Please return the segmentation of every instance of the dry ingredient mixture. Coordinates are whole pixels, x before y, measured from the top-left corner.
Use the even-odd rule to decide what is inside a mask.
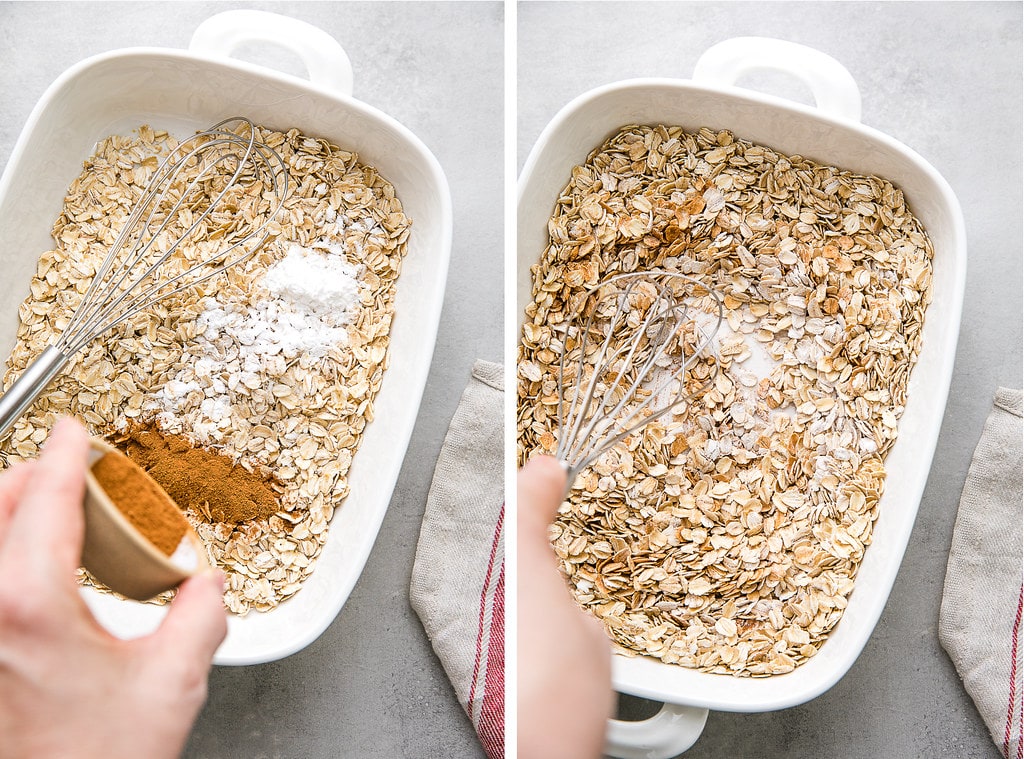
[[[411,227],[392,185],[353,153],[295,130],[279,132],[259,127],[257,137],[279,153],[287,165],[294,190],[271,228],[272,238],[253,257],[217,277],[174,296],[101,337],[80,354],[0,444],[0,453],[12,459],[34,457],[58,415],[74,414],[96,432],[125,431],[135,422],[187,440],[193,447],[212,451],[253,472],[267,472],[280,486],[276,510],[265,509],[245,521],[198,506],[187,513],[214,563],[226,572],[225,605],[238,615],[271,609],[298,591],[311,572],[326,540],[330,518],[348,493],[347,474],[365,425],[373,419],[373,403],[386,367],[396,284]],[[41,255],[29,296],[19,310],[18,342],[7,363],[5,387],[57,336],[85,291],[94,271],[162,156],[176,143],[169,134],[143,126],[133,136],[112,136],[102,141],[71,186],[52,232],[56,248]],[[182,268],[199,260],[204,251],[188,244],[182,248]],[[260,198],[238,197],[238,207],[247,217]]]
[[[564,344],[575,345],[579,331],[568,327],[583,293],[609,274],[658,268],[688,274],[715,289],[724,299],[727,320],[716,339],[720,374],[707,392],[628,438],[579,475],[550,535],[576,600],[600,619],[621,650],[711,672],[758,677],[789,672],[813,655],[842,615],[872,531],[885,478],[884,457],[895,440],[932,286],[932,244],[895,186],[880,177],[860,175],[736,138],[728,131],[635,125],[624,127],[574,169],[548,223],[550,242],[533,271],[533,301],[528,307],[518,359],[518,456],[522,463],[535,453],[553,453],[557,437],[558,358]]]
[[[175,553],[187,531],[188,523],[164,492],[151,481],[141,476],[138,467],[120,453],[108,452],[98,459],[90,468],[97,482],[120,512],[158,549],[168,557]]]

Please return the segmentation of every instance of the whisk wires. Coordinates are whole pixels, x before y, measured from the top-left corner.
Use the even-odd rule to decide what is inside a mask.
[[[270,236],[270,225],[287,198],[289,187],[288,168],[278,153],[257,139],[256,127],[247,119],[233,116],[179,143],[155,170],[95,274],[83,298],[54,346],[69,356],[101,334],[164,299],[200,284],[253,255]],[[186,243],[212,250],[209,256],[178,271],[167,265]],[[245,210],[254,216],[241,224],[233,217],[247,198],[251,201]]]
[[[709,357],[712,341],[723,319],[722,304],[715,294],[698,281],[680,274],[657,271],[616,275],[605,280],[586,294],[580,312],[586,319],[578,331],[577,344],[570,349],[571,332],[566,332],[559,367],[558,417],[560,424],[556,457],[568,467],[570,479],[619,442],[707,388],[717,376],[718,364],[712,360],[705,378],[694,378],[691,371],[696,363]],[[715,306],[710,314],[695,307],[698,294]],[[569,383],[574,386],[567,397],[566,390]]]

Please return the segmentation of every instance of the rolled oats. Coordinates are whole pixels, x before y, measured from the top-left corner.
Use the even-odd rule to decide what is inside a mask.
[[[549,536],[576,600],[601,620],[621,650],[711,672],[754,677],[788,672],[814,655],[841,617],[871,535],[885,481],[884,457],[895,440],[931,294],[932,245],[896,186],[881,177],[860,175],[748,142],[727,131],[632,125],[623,128],[573,170],[548,222],[550,242],[532,271],[533,289],[518,353],[518,456],[521,463],[536,453],[554,453],[559,432],[556,406],[560,342],[583,292],[611,274],[659,268],[696,278],[722,295],[727,316],[716,340],[720,375],[705,393],[626,439],[579,474]]]
[[[19,422],[0,449],[9,458],[33,457],[58,415],[77,415],[95,434],[120,429],[130,420],[160,418],[160,427],[229,456],[249,469],[266,468],[283,484],[278,514],[238,524],[210,523],[208,514],[188,514],[214,563],[226,571],[225,604],[234,614],[270,609],[297,592],[314,568],[327,537],[331,517],[348,493],[347,472],[366,424],[373,419],[373,402],[386,366],[395,289],[411,226],[392,187],[373,167],[359,162],[358,155],[294,130],[279,132],[259,128],[259,138],[283,157],[291,175],[294,189],[272,228],[272,238],[258,253],[222,276],[175,295],[90,343]],[[53,231],[56,248],[42,253],[28,296],[19,309],[18,342],[7,362],[5,387],[57,336],[85,291],[92,273],[162,155],[176,143],[168,133],[143,127],[133,136],[112,136],[102,141],[70,188]],[[294,244],[309,248],[322,243],[326,229],[336,230],[329,242],[354,265],[362,267],[359,302],[347,332],[347,344],[333,346],[322,356],[278,357],[253,367],[237,362],[238,346],[221,340],[222,356],[215,368],[196,360],[192,352],[203,302],[213,301],[222,309],[244,311],[263,274]],[[202,244],[181,249],[183,262],[203,255]],[[174,414],[166,414],[158,398],[174,397]]]

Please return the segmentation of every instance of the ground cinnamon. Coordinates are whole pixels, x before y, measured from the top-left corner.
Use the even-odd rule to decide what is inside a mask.
[[[190,511],[210,522],[239,523],[272,515],[281,508],[274,488],[280,488],[273,477],[249,471],[222,454],[196,446],[184,437],[164,432],[152,423],[132,424],[125,432],[114,439],[113,443],[146,471],[171,497],[183,510]]]
[[[168,556],[172,555],[178,547],[188,528],[188,523],[177,507],[155,483],[143,475],[137,466],[119,452],[107,452],[90,467],[92,474],[115,506],[155,547]]]

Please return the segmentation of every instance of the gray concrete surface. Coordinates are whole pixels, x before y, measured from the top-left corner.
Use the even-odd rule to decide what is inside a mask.
[[[233,7],[258,8],[291,15],[321,27],[341,42],[354,64],[354,95],[394,117],[418,135],[437,156],[450,182],[454,209],[454,243],[444,307],[428,385],[392,502],[362,577],[335,623],[310,647],[276,663],[240,668],[215,668],[211,675],[209,698],[186,749],[185,757],[217,759],[372,757],[478,757],[484,755],[408,600],[408,586],[426,497],[441,444],[475,358],[502,361],[502,144],[503,8],[501,3],[169,2],[1,2],[0,7],[0,166],[5,164],[30,111],[50,83],[68,67],[93,54],[130,46],[186,47],[196,25],[217,11]],[[297,60],[266,48],[247,45],[238,55],[301,75]]]
[[[774,36],[813,46],[835,57],[848,68],[862,90],[864,123],[891,135],[919,152],[950,182],[962,205],[967,229],[968,267],[962,326],[950,396],[931,473],[903,565],[877,629],[851,671],[833,689],[810,703],[783,711],[755,715],[712,712],[703,735],[686,758],[739,757],[745,759],[833,757],[852,759],[996,758],[999,754],[936,636],[937,619],[953,523],[967,468],[997,386],[1022,386],[1021,215],[1021,4],[1017,2],[783,2],[761,3],[524,2],[518,5],[518,159],[520,167],[545,124],[571,99],[596,86],[643,75],[689,78],[700,52],[724,38],[748,35]],[[811,102],[802,85],[773,77],[745,83],[804,102]],[[633,718],[652,713],[651,703],[625,698],[621,714]]]

